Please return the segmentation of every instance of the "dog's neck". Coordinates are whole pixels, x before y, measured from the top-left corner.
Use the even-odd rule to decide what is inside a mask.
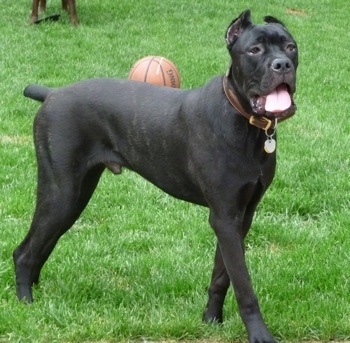
[[[239,100],[235,92],[228,79],[228,72],[223,78],[223,88],[226,96],[229,101],[234,108],[242,115],[247,118],[250,124],[255,126],[265,131],[271,129],[275,129],[277,122],[279,122],[283,119],[279,117],[278,121],[276,122],[263,116],[255,116],[250,114],[244,109]]]

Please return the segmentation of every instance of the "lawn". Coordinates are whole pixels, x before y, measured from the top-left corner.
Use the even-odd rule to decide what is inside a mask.
[[[0,0],[0,150],[1,158],[0,181],[0,342],[87,342],[166,341],[235,342],[246,341],[246,334],[231,290],[225,302],[225,321],[222,326],[202,324],[201,317],[206,301],[206,293],[210,278],[215,245],[214,235],[209,226],[207,209],[173,199],[133,173],[124,170],[120,177],[106,171],[88,207],[76,224],[60,241],[42,272],[40,285],[34,289],[35,304],[28,306],[18,303],[15,294],[12,252],[28,231],[35,204],[36,165],[32,136],[32,122],[39,104],[22,96],[23,88],[31,82],[56,87],[84,79],[98,77],[126,77],[135,60],[148,55],[166,56],[179,67],[182,88],[198,88],[212,77],[225,72],[229,61],[223,36],[228,25],[245,8],[251,8],[254,22],[261,22],[264,15],[274,15],[285,23],[298,42],[300,55],[296,101],[298,108],[297,114],[278,128],[278,166],[275,180],[260,205],[247,240],[247,261],[264,316],[270,329],[281,342],[319,341],[324,342],[350,340],[350,118],[348,113],[350,108],[349,0],[323,1],[310,0],[270,1],[194,1],[76,0],[80,27],[70,25],[68,15],[64,12],[58,22],[29,25],[30,1],[15,1],[7,5]],[[59,0],[50,0],[46,14],[61,13]]]

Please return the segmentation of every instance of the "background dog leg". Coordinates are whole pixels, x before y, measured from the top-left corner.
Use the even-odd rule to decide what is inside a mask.
[[[77,18],[76,5],[75,0],[62,0],[62,8],[66,11],[70,13],[70,19],[72,24],[76,26],[80,23],[79,22]]]
[[[38,11],[40,5],[40,10],[41,12],[45,12],[46,8],[46,0],[33,0],[32,5],[31,22],[33,23],[38,20]]]

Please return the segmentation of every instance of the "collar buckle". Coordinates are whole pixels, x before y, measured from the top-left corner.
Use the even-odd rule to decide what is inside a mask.
[[[257,118],[256,116],[250,116],[249,121],[250,124],[258,127],[266,131],[272,127],[273,125],[273,121],[265,117],[261,117]]]

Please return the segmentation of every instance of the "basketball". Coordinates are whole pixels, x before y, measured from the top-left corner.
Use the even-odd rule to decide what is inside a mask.
[[[128,79],[133,80],[150,83],[155,85],[166,86],[174,88],[180,88],[180,76],[177,68],[174,63],[167,59],[163,57],[159,56],[147,56],[137,61],[132,67],[128,76]]]

